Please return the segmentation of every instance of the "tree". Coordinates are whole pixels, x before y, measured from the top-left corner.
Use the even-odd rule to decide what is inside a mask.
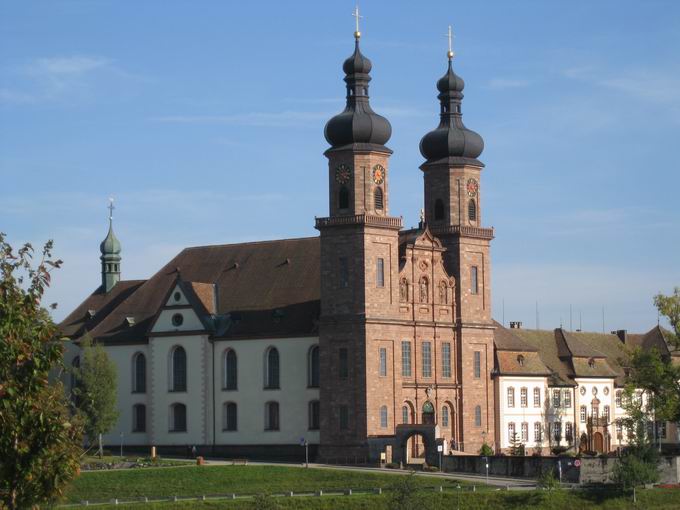
[[[415,479],[415,472],[411,472],[408,476],[398,476],[395,482],[391,485],[390,502],[389,508],[397,510],[416,510],[422,508],[422,503],[418,497],[418,491]]]
[[[654,303],[660,314],[664,316],[669,322],[674,332],[669,332],[671,343],[676,347],[680,348],[680,287],[675,287],[672,295],[668,296],[661,294],[656,295],[654,298]]]
[[[80,367],[74,369],[77,383],[74,392],[76,396],[75,400],[79,413],[83,419],[84,427],[90,446],[96,437],[98,441],[100,459],[103,454],[101,435],[107,433],[116,422],[119,414],[117,407],[117,372],[115,364],[109,357],[101,344],[94,344],[89,336],[85,336],[81,342],[82,356]]]
[[[0,505],[10,509],[29,508],[55,500],[78,472],[82,428],[77,420],[72,420],[63,386],[59,381],[50,381],[50,372],[62,366],[64,343],[59,339],[57,327],[41,304],[43,295],[51,280],[50,272],[61,266],[61,261],[52,259],[52,242],[45,243],[39,263],[33,268],[34,249],[27,243],[16,252],[5,240],[5,235],[0,233],[0,373],[2,377],[0,381]]]
[[[651,396],[642,391],[636,389],[634,384],[628,382],[622,400],[622,406],[625,412],[624,417],[618,420],[627,431],[628,439],[628,446],[614,468],[614,480],[626,487],[633,487],[637,485],[654,482],[658,479],[658,452],[653,443],[648,427],[653,417],[652,401]]]
[[[493,456],[494,452],[490,445],[489,445],[485,442],[484,442],[479,451],[479,455],[488,457],[489,456]]]
[[[510,443],[511,443],[511,447],[510,454],[513,456],[525,456],[525,445],[521,441],[519,437],[518,433],[514,432],[512,436]]]

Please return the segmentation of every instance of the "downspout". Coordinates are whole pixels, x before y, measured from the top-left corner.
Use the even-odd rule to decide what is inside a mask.
[[[215,348],[215,343],[214,339],[211,339],[212,349],[211,363],[212,365],[212,406],[213,428],[212,451],[213,455],[215,454],[216,434],[216,421],[215,406],[216,402],[215,385],[215,366],[214,362]]]

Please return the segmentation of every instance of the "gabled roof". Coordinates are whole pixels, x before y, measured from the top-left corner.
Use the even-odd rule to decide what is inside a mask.
[[[73,339],[82,336],[86,330],[92,330],[118,306],[132,295],[146,280],[125,280],[118,282],[107,294],[101,286],[89,296],[59,324],[60,328],[63,335]],[[90,312],[94,312],[93,316]]]
[[[148,280],[142,283],[97,323],[91,333],[94,338],[107,343],[142,343],[147,341],[147,333],[159,309],[165,304],[164,300],[175,284],[179,273],[184,288],[194,308],[203,308],[203,313],[222,315],[239,312],[243,315],[237,326],[244,332],[270,331],[262,318],[278,309],[291,310],[285,323],[286,334],[294,335],[299,334],[309,335],[314,329],[318,314],[320,295],[320,250],[318,237],[186,248]],[[212,284],[217,287],[217,304],[211,303]],[[134,317],[134,325],[129,325],[126,317]],[[79,308],[85,310],[89,307],[84,302]],[[284,324],[284,319],[279,317],[277,324]],[[230,321],[217,321],[223,325]],[[78,337],[77,332],[68,336]]]

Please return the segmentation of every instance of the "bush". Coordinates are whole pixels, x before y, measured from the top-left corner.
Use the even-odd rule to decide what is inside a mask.
[[[555,455],[560,455],[566,452],[568,448],[564,446],[554,446],[551,451]]]
[[[399,464],[395,462],[390,462],[385,465],[386,468],[391,469],[399,469]]]
[[[430,472],[438,472],[439,470],[440,469],[436,466],[423,465],[423,471]]]
[[[491,456],[495,455],[493,450],[487,443],[483,443],[483,444],[479,451],[479,455],[484,456]]]
[[[613,474],[613,479],[625,488],[633,487],[648,483],[652,483],[658,480],[658,472],[656,462],[645,459],[632,454],[627,454],[620,458],[614,467]]]
[[[541,474],[538,480],[537,486],[550,491],[559,489],[560,486],[559,481],[555,476],[554,471],[552,468],[541,473]]]
[[[389,508],[392,508],[402,510],[421,510],[421,506],[418,500],[417,488],[415,478],[415,473],[413,472],[406,476],[397,476],[398,480],[390,486],[390,501]]]

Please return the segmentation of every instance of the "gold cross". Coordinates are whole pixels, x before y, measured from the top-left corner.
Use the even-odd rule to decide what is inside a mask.
[[[447,55],[449,60],[453,58],[455,54],[452,48],[453,48],[453,34],[451,25],[449,25],[448,28],[448,34],[447,32],[446,36],[448,39],[448,51]]]
[[[355,17],[355,23],[356,29],[354,35],[356,39],[359,39],[361,35],[359,27],[359,19],[364,17],[360,16],[358,4],[357,4],[352,14],[353,17]]]

